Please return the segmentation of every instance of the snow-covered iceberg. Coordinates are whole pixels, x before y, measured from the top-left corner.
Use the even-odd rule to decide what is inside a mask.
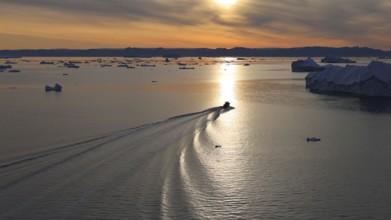
[[[328,93],[346,93],[360,96],[377,97],[391,97],[391,64],[378,61],[373,61],[367,66],[348,65],[344,67],[333,65],[328,65],[323,71],[315,71],[308,74],[305,79],[306,81],[306,87],[312,91]]]
[[[327,56],[322,59],[321,60],[322,63],[356,63],[356,61],[348,59],[349,58],[345,58],[337,56]]]
[[[299,60],[292,62],[291,66],[292,70],[292,72],[308,72],[320,70],[323,70],[324,68],[325,67],[321,66],[315,62],[312,58],[308,58],[304,60]]]

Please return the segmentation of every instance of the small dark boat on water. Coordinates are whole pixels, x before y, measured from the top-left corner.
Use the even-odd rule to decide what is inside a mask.
[[[230,107],[230,103],[227,101],[227,103],[226,101],[222,107],[224,109],[226,109]]]
[[[308,143],[309,142],[312,141],[312,142],[316,142],[321,141],[321,139],[316,137],[311,137],[306,139]]]

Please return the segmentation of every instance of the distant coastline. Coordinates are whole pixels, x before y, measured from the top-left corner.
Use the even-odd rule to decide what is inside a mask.
[[[284,48],[246,48],[242,47],[230,48],[218,48],[214,49],[202,48],[135,48],[113,49],[31,49],[9,50],[0,50],[0,58],[33,57],[220,57],[224,56],[243,57],[319,57],[331,55],[349,57],[391,57],[391,51],[387,51],[365,47],[327,47],[314,46],[310,47]]]

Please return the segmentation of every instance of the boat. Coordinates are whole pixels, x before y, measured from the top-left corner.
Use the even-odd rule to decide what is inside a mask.
[[[227,100],[222,107],[224,109],[226,109],[230,107],[230,104]]]
[[[313,141],[314,142],[321,141],[321,139],[316,137],[313,137],[305,139],[307,140],[307,142]]]

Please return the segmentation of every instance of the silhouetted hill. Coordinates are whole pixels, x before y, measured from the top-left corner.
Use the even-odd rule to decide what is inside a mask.
[[[232,49],[220,48],[213,49],[203,48],[136,48],[114,49],[50,49],[46,50],[42,49],[31,50],[33,49],[17,50],[0,50],[0,57],[182,57],[187,57],[191,56],[196,57],[201,56],[216,57],[223,56],[246,57],[254,56],[263,57],[321,57],[330,55],[348,57],[362,57],[385,56],[391,56],[391,51],[386,51],[364,47],[342,47],[338,48],[330,47],[310,47],[288,48],[249,48],[237,47]]]

